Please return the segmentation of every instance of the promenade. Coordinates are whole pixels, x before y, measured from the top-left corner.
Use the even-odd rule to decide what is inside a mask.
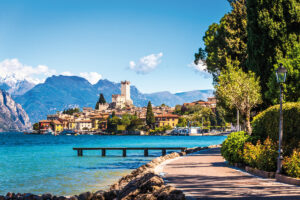
[[[173,160],[163,166],[162,172],[165,173],[165,179],[167,183],[183,191],[189,199],[256,199],[268,199],[272,200],[283,199],[287,200],[298,199],[300,200],[300,187],[276,182],[271,179],[265,179],[254,176],[235,168],[232,168],[226,165],[225,161],[220,153],[220,148],[216,148],[198,152],[178,159]]]

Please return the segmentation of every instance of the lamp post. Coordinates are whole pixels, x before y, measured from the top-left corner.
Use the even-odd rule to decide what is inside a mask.
[[[281,173],[283,156],[282,155],[283,151],[282,150],[282,146],[283,128],[283,121],[282,104],[282,97],[283,83],[284,83],[286,78],[286,74],[287,70],[283,67],[281,63],[278,69],[276,71],[277,82],[280,84],[280,109],[279,126],[279,147],[278,154],[277,169],[276,173]]]

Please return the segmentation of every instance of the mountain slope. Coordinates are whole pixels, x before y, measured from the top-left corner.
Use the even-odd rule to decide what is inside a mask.
[[[8,93],[2,90],[0,90],[0,132],[13,131],[23,131],[27,130],[31,128],[31,124],[30,124],[28,115],[26,113],[23,109],[21,105],[16,103],[15,102]]]

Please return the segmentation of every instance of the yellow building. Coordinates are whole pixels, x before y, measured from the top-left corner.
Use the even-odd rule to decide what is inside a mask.
[[[63,125],[60,121],[56,120],[52,120],[51,124],[52,124],[54,132],[57,133],[59,133],[63,131]]]
[[[70,120],[68,123],[68,129],[71,130],[75,130],[76,129],[76,125],[75,120]]]
[[[170,114],[161,114],[163,115],[159,115],[155,116],[155,123],[156,127],[160,127],[169,125],[170,126],[173,128],[177,126],[179,117],[178,115]]]

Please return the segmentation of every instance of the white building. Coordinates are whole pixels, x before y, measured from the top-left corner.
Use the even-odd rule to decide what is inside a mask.
[[[119,95],[112,95],[112,106],[116,108],[122,108],[128,105],[129,106],[133,105],[133,102],[130,97],[130,82],[128,81],[122,81],[121,84],[121,94]]]
[[[86,130],[90,130],[92,127],[92,121],[90,120],[76,120],[75,122],[75,126],[77,130],[81,131]]]

